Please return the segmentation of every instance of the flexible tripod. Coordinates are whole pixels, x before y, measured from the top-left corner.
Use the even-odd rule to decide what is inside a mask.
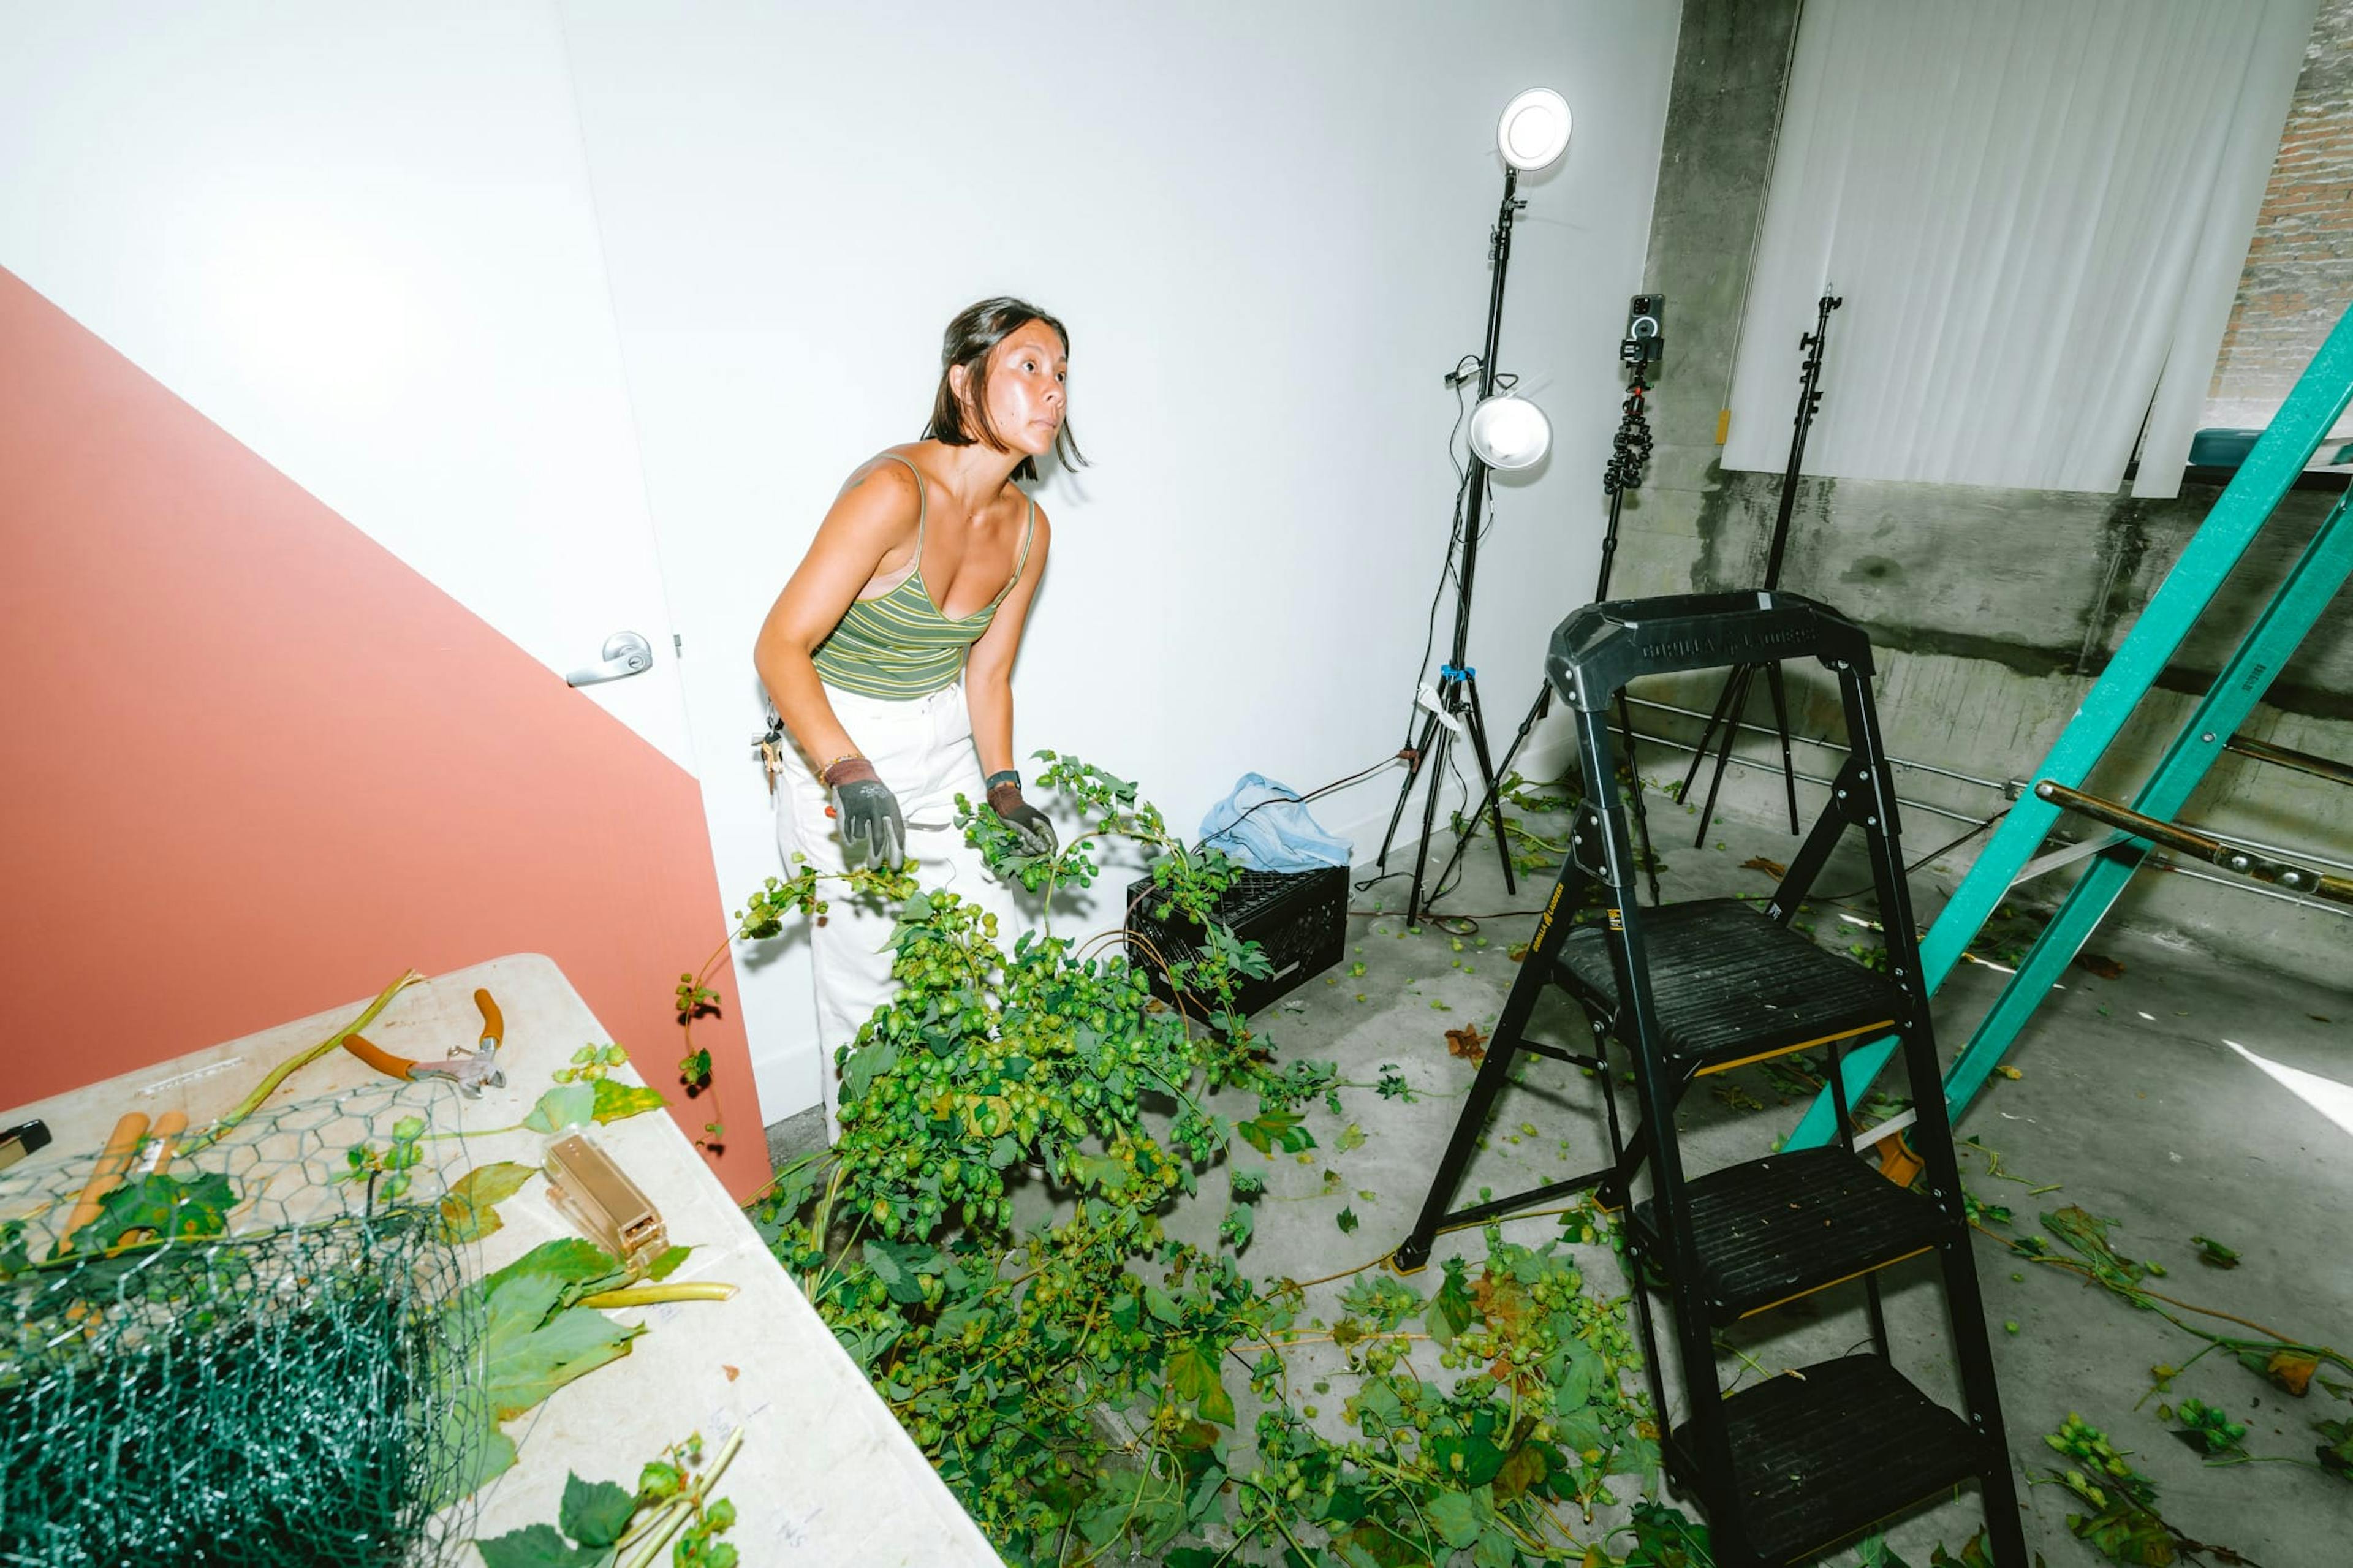
[[[1406,918],[1409,925],[1418,922],[1426,909],[1424,871],[1444,778],[1445,752],[1456,738],[1470,740],[1492,810],[1506,891],[1517,891],[1475,681],[1475,670],[1467,665],[1467,641],[1478,546],[1490,470],[1473,447],[1465,481],[1467,515],[1462,530],[1455,623],[1449,660],[1441,664],[1438,688],[1422,700],[1428,711],[1409,757],[1409,769],[1377,861],[1377,871],[1385,872],[1387,860],[1411,794],[1427,771],[1429,784]],[[1478,400],[1482,402],[1494,392],[1498,341],[1514,217],[1527,204],[1515,196],[1517,167],[1506,166],[1504,194],[1491,243],[1492,280],[1483,353],[1480,361]]]
[[[1761,668],[1767,679],[1780,748],[1790,832],[1799,830],[1786,688],[1778,662],[1761,665],[1743,664],[1731,672],[1694,751],[1690,767],[1675,795],[1679,804],[1684,803],[1720,725],[1722,737],[1694,847],[1704,846],[1726,766],[1741,727],[1753,679]],[[1801,384],[1763,586],[1767,592],[1778,587],[1795,501],[1798,481],[1808,435],[1821,399],[1820,378],[1829,317],[1844,300],[1827,292],[1818,300],[1818,322],[1813,333],[1801,335]]]
[[[1625,492],[1638,486],[1651,452],[1652,439],[1646,416],[1648,352],[1640,339],[1631,335],[1620,347],[1620,359],[1631,367],[1629,388],[1604,477],[1604,488],[1609,498],[1608,521],[1602,543],[1594,602],[1607,602]],[[1651,900],[1658,902],[1661,893],[1635,753],[1636,739],[1624,690],[1616,693],[1617,714],[1628,772],[1633,782],[1629,795]],[[1552,700],[1552,685],[1546,679],[1505,755],[1500,773],[1508,777],[1513,762],[1536,724],[1548,713]],[[1504,836],[1497,785],[1491,781],[1488,796],[1468,820],[1474,824],[1493,806],[1499,841]],[[1456,848],[1437,880],[1441,888],[1461,856],[1465,839],[1458,838]]]

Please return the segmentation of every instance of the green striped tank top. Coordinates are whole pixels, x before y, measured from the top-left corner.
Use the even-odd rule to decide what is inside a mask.
[[[1035,506],[1031,500],[1014,576],[989,604],[965,620],[949,619],[934,603],[922,574],[922,559],[928,496],[920,469],[899,454],[885,454],[907,466],[915,476],[920,502],[913,570],[885,595],[853,601],[834,629],[813,652],[812,663],[825,683],[863,696],[900,701],[923,698],[954,684],[961,676],[970,647],[987,631],[999,605],[1021,578],[1034,531]]]

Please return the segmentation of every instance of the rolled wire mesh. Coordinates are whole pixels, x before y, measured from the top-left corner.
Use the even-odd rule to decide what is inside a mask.
[[[472,1523],[455,1493],[468,1440],[487,1404],[480,1364],[481,1310],[472,1248],[452,1241],[439,1206],[460,1161],[448,1089],[385,1083],[266,1110],[169,1164],[174,1203],[152,1238],[60,1246],[96,1155],[0,1174],[0,1564],[412,1564],[452,1561]],[[371,1157],[406,1142],[417,1155],[404,1170],[374,1169]]]

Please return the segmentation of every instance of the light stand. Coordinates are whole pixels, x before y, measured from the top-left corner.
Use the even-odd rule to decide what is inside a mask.
[[[1661,298],[1656,295],[1635,296],[1630,308],[1629,331],[1620,349],[1620,361],[1630,370],[1628,392],[1604,476],[1604,489],[1609,499],[1607,527],[1602,543],[1594,601],[1608,601],[1625,492],[1638,486],[1651,452],[1652,439],[1646,417],[1647,374],[1662,358],[1663,341],[1660,334]],[[1624,690],[1615,693],[1626,767],[1632,781],[1629,795],[1651,897],[1655,904],[1662,897],[1636,758],[1636,739]],[[1549,680],[1539,680],[1539,692],[1504,757],[1500,773],[1508,778],[1513,762],[1536,724],[1548,713],[1553,693]],[[1473,824],[1494,805],[1500,787],[1491,781],[1488,796],[1467,819]],[[1437,880],[1441,887],[1461,856],[1465,839],[1458,838],[1456,848]],[[1497,837],[1502,838],[1501,814],[1497,811]]]
[[[1565,153],[1572,119],[1566,100],[1547,88],[1521,91],[1504,108],[1496,142],[1505,167],[1504,188],[1490,245],[1492,277],[1483,349],[1479,360],[1479,397],[1469,420],[1470,461],[1458,507],[1461,547],[1453,638],[1436,689],[1421,686],[1419,702],[1428,710],[1418,738],[1406,753],[1409,769],[1377,861],[1377,873],[1385,874],[1388,858],[1414,788],[1430,775],[1406,917],[1410,926],[1426,913],[1425,872],[1450,744],[1466,737],[1472,745],[1492,813],[1506,892],[1517,891],[1473,670],[1467,663],[1467,642],[1478,552],[1492,468],[1525,468],[1541,460],[1549,445],[1550,428],[1539,409],[1516,397],[1496,395],[1500,326],[1514,216],[1527,204],[1515,195],[1518,175],[1547,167]],[[1449,386],[1460,386],[1460,371],[1447,377]]]
[[[1434,700],[1424,699],[1428,712],[1409,758],[1409,767],[1376,866],[1382,872],[1410,796],[1427,772],[1429,784],[1406,918],[1410,926],[1423,916],[1426,859],[1444,778],[1445,753],[1452,741],[1468,735],[1492,809],[1506,891],[1516,890],[1472,668],[1467,666],[1467,642],[1480,535],[1491,468],[1474,442],[1470,460],[1461,567],[1457,574],[1456,614],[1450,658],[1442,664]],[[1479,395],[1482,405],[1494,393],[1495,366],[1514,218],[1525,203],[1515,195],[1519,167],[1507,163],[1503,198],[1491,240],[1492,281],[1483,352],[1479,367]]]
[[[1694,847],[1704,846],[1726,766],[1744,719],[1750,686],[1760,668],[1766,675],[1780,746],[1790,831],[1799,831],[1786,689],[1779,663],[1740,666],[1730,674],[1694,749],[1690,768],[1676,795],[1677,803],[1684,803],[1720,724],[1722,738]],[[1768,592],[1778,587],[1805,445],[1821,397],[1820,374],[1830,314],[1844,301],[1826,292],[1819,300],[1816,331],[1801,336],[1801,387],[1763,586]]]

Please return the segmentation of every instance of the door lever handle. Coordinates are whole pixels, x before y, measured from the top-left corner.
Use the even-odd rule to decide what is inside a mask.
[[[642,673],[652,666],[652,649],[646,638],[632,631],[621,631],[607,638],[601,650],[602,663],[569,673],[565,677],[567,687],[577,688],[614,680]]]

